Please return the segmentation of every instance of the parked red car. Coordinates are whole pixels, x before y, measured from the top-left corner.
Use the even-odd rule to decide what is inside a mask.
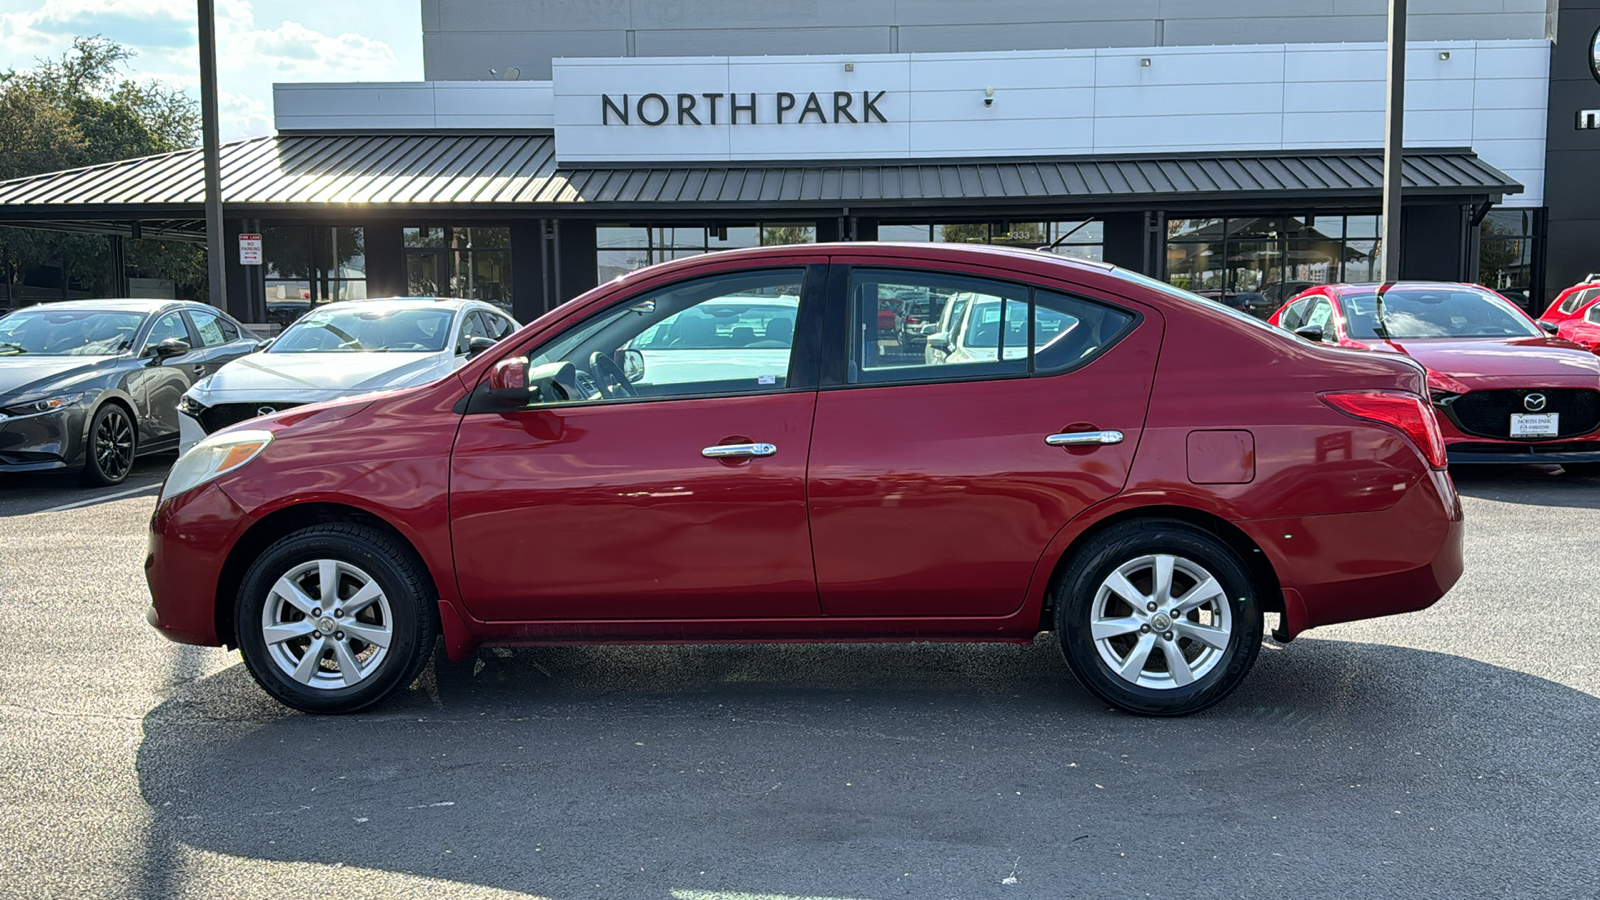
[[[1600,467],[1600,359],[1568,340],[1548,336],[1522,309],[1486,287],[1462,284],[1403,282],[1385,286],[1369,284],[1320,286],[1297,296],[1268,320],[1309,340],[1409,356],[1427,367],[1430,398],[1439,414],[1450,463],[1558,463],[1576,474],[1594,474]]]
[[[1538,320],[1540,324],[1558,325],[1563,322],[1580,315],[1584,309],[1600,298],[1600,282],[1585,281],[1564,290],[1555,298]]]
[[[1600,294],[1559,322],[1554,333],[1558,337],[1572,342],[1596,354],[1600,354]]]
[[[1309,627],[1427,608],[1462,572],[1462,518],[1420,366],[1399,355],[1353,354],[1316,346],[1145,276],[1038,252],[948,245],[857,244],[758,248],[681,260],[632,273],[557,308],[440,382],[392,393],[298,408],[213,434],[173,467],[152,520],[146,571],[154,601],[148,620],[175,641],[240,647],[249,671],[272,696],[302,711],[347,712],[372,704],[413,681],[439,633],[454,661],[483,644],[631,642],[956,640],[1025,642],[1054,629],[1073,672],[1100,699],[1138,713],[1175,716],[1208,707],[1234,690],[1254,662],[1268,611],[1285,641]],[[936,364],[881,351],[876,335],[880,283],[976,297],[993,313],[971,325],[969,362]],[[672,342],[685,313],[696,322],[693,350]],[[795,297],[793,321],[780,323],[771,297]]]

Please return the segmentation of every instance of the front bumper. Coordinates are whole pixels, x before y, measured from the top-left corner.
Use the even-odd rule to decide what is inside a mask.
[[[182,643],[214,646],[232,642],[233,634],[219,634],[219,602],[230,603],[232,598],[219,598],[219,589],[229,552],[254,521],[213,481],[159,505],[151,521],[144,568],[153,603],[146,616],[151,625],[171,640]]]
[[[85,412],[80,405],[48,412],[0,419],[0,471],[22,472],[60,469],[82,464]]]
[[[1539,464],[1600,463],[1600,440],[1558,441],[1539,443],[1477,441],[1464,441],[1446,445],[1449,465],[1478,464]]]

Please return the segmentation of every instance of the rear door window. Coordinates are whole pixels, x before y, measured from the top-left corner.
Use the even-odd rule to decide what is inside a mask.
[[[1064,293],[1003,281],[951,273],[862,267],[850,270],[850,322],[848,383],[881,383],[1024,375],[1034,372],[1058,371],[1081,364],[1124,333],[1136,318],[1131,313]],[[882,335],[876,318],[882,297],[899,295],[909,291],[926,291],[932,303],[940,305],[941,330],[928,336],[927,347],[909,350],[892,335]]]

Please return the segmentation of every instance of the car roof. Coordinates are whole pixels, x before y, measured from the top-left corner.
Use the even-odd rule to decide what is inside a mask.
[[[369,307],[376,305],[398,309],[429,308],[441,307],[454,310],[471,307],[493,307],[480,301],[455,298],[415,297],[382,297],[341,301],[313,306],[310,313],[334,309]]]
[[[194,302],[164,299],[118,298],[107,298],[44,302],[25,307],[19,307],[16,311],[33,308],[71,310],[123,311],[150,313],[170,307],[204,307],[208,305]]]
[[[779,245],[721,251],[661,263],[623,274],[613,281],[628,281],[640,276],[651,277],[680,270],[694,269],[715,261],[812,256],[861,256],[884,255],[882,251],[914,251],[906,255],[925,258],[957,259],[968,256],[972,262],[1003,268],[1011,261],[1025,260],[1103,274],[1117,268],[1112,264],[1066,256],[1040,249],[1028,249],[1005,246],[961,244],[934,242],[881,242],[863,241],[826,243]]]

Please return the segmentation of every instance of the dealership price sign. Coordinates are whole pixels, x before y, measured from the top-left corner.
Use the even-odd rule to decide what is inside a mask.
[[[241,265],[262,265],[262,238],[261,234],[241,233],[239,237],[239,260]]]

